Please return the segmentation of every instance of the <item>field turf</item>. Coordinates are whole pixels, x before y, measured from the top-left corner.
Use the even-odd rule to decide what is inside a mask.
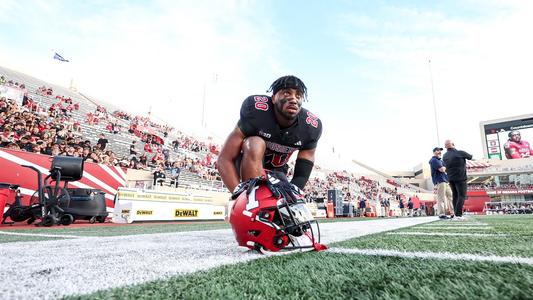
[[[533,215],[507,215],[503,216],[472,216],[466,221],[438,221],[355,238],[331,244],[329,251],[297,253],[250,260],[185,274],[171,276],[138,284],[122,286],[79,295],[72,294],[65,299],[533,299]],[[124,227],[73,228],[55,232],[62,235],[97,236],[130,235],[230,228],[226,223],[220,223],[164,224]],[[33,229],[33,233],[50,234],[48,229]],[[0,239],[15,238],[0,234]],[[342,219],[338,226],[349,220]],[[200,244],[197,251],[203,251]]]

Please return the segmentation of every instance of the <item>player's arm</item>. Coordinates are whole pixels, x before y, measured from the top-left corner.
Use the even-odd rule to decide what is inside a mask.
[[[512,159],[521,158],[520,155],[521,154],[517,152],[515,148],[511,146],[509,142],[508,142],[504,144],[504,149],[506,156],[508,159]]]
[[[235,127],[226,140],[221,150],[217,161],[219,173],[223,182],[231,193],[239,183],[239,172],[236,168],[234,162],[238,155],[240,154],[243,142],[245,137],[243,133],[239,128],[240,127]]]
[[[291,183],[297,186],[303,190],[309,178],[313,168],[315,159],[315,152],[316,148],[305,150],[299,150],[294,170],[294,174]]]
[[[508,151],[508,156],[512,159],[516,159],[521,158],[520,153],[514,148],[509,148]]]

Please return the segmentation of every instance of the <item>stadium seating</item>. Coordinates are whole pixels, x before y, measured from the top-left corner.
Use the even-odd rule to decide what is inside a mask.
[[[142,139],[128,131],[133,119],[142,121],[144,126],[159,137],[164,137],[165,145],[153,145],[161,150],[165,149],[169,151],[169,159],[163,163],[166,167],[166,178],[162,183],[167,186],[171,185],[169,166],[171,162],[177,161],[181,163],[181,172],[179,178],[179,187],[196,189],[224,191],[224,187],[215,168],[216,154],[208,164],[206,158],[210,152],[211,146],[177,130],[168,130],[170,126],[163,124],[157,124],[146,118],[134,116],[129,120],[114,116],[113,111],[119,116],[128,114],[121,111],[118,107],[99,101],[88,96],[35,78],[0,66],[0,74],[8,80],[25,84],[27,96],[47,112],[63,98],[71,100],[79,105],[78,110],[72,110],[69,115],[73,122],[80,123],[80,131],[74,133],[80,135],[83,141],[88,140],[92,146],[96,145],[100,134],[104,133],[109,142],[105,150],[111,150],[118,160],[113,163],[131,167],[132,157],[128,149],[134,140],[139,154],[145,152],[141,149],[144,144]],[[411,186],[403,186],[381,176],[364,176],[335,171],[325,171],[316,166],[314,176],[311,180],[314,184],[308,184],[307,191],[311,198],[324,198],[328,189],[335,188],[342,190],[348,201],[358,201],[363,198],[369,200],[371,205],[382,199],[386,198],[391,200],[391,206],[397,205],[396,199],[400,196],[410,195],[420,191]],[[153,153],[147,153],[148,164],[134,167],[142,168],[153,172],[157,164],[149,161]],[[105,128],[111,122],[121,130],[114,134]],[[99,123],[87,122],[88,115],[99,115]],[[40,92],[40,87],[54,91],[50,94]],[[175,140],[180,142],[179,147],[175,148],[169,143]],[[135,159],[140,161],[140,155],[136,155]],[[215,149],[220,149],[220,145],[214,145]]]

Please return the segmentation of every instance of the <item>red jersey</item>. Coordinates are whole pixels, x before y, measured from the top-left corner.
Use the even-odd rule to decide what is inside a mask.
[[[511,159],[522,158],[526,157],[533,156],[533,149],[531,149],[530,144],[526,141],[522,141],[518,143],[513,141],[507,141],[504,146],[506,158]]]

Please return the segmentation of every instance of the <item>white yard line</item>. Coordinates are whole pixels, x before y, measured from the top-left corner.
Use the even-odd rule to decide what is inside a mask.
[[[230,229],[204,231],[150,234],[108,237],[88,237],[64,240],[3,243],[0,247],[0,267],[0,278],[4,278],[0,287],[0,299],[54,299],[69,295],[90,293],[99,290],[135,284],[208,269],[225,265],[233,264],[266,257],[253,252],[245,251],[238,247]],[[327,244],[360,236],[387,231],[434,221],[436,217],[395,219],[328,223],[321,224],[322,242]]]
[[[64,238],[80,238],[80,236],[70,235],[62,235],[48,234],[28,233],[14,232],[4,231],[0,231],[0,238],[2,234],[3,235],[22,236],[41,237],[45,237]]]
[[[508,235],[503,234],[494,234],[472,233],[451,233],[429,232],[391,232],[386,234],[391,235],[401,235],[422,236],[457,236],[478,237],[504,237]]]
[[[477,226],[473,227],[467,226],[460,226],[462,227],[456,226],[449,226],[451,227],[443,226],[420,226],[416,228],[419,229],[432,229],[430,230],[436,229],[443,230],[441,229],[448,230],[491,230],[494,228],[490,227],[481,227]]]
[[[481,223],[475,223],[457,222],[444,221],[442,222],[436,222],[429,224],[424,225],[427,226],[448,226],[452,227],[471,226],[482,226],[480,227],[486,226],[490,226],[489,224]]]
[[[497,263],[511,263],[533,265],[533,258],[518,257],[510,256],[494,256],[492,255],[488,256],[469,254],[442,252],[410,252],[393,250],[379,249],[356,249],[336,248],[332,248],[327,251],[334,253],[351,254],[368,255],[377,256],[385,256],[407,258],[437,259],[450,260],[462,260],[486,262]]]

